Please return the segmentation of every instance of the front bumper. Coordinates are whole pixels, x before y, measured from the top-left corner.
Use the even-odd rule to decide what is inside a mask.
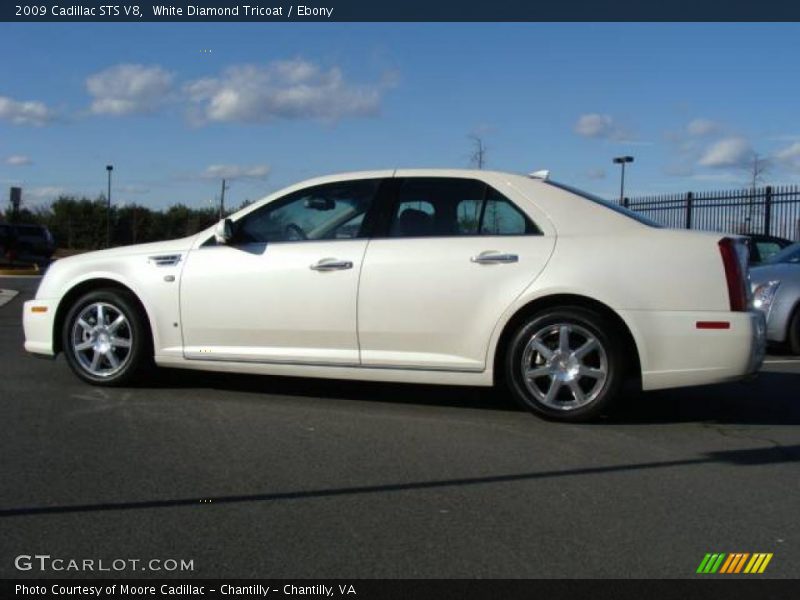
[[[27,352],[41,355],[54,356],[54,332],[55,314],[57,303],[51,300],[34,299],[23,303],[23,326],[25,337],[24,347]]]

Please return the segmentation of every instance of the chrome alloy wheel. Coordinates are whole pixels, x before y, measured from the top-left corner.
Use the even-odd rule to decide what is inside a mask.
[[[72,348],[76,359],[82,368],[93,377],[106,378],[115,374],[125,367],[131,356],[133,333],[128,319],[120,309],[106,302],[96,302],[86,306],[75,320],[72,328],[71,337]]]
[[[605,350],[595,335],[579,325],[568,323],[558,323],[543,327],[530,338],[526,345],[521,358],[522,379],[530,393],[541,403],[550,408],[562,411],[574,410],[591,403],[601,392],[608,377],[608,358]]]

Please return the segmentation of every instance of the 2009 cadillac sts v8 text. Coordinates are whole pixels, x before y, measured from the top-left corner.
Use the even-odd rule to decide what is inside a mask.
[[[583,420],[597,415],[613,400],[625,378],[637,380],[645,390],[737,380],[756,371],[764,358],[764,316],[750,309],[746,246],[735,236],[663,229],[613,204],[541,177],[482,171],[442,170],[390,170],[330,176],[307,181],[273,194],[196,235],[173,241],[116,248],[59,260],[47,271],[35,299],[24,304],[25,349],[48,356],[62,352],[77,376],[95,385],[118,385],[130,382],[151,365],[232,372],[331,378],[489,386],[503,382],[523,406],[550,419]]]

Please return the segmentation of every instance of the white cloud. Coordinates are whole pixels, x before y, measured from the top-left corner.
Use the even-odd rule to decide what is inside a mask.
[[[586,176],[591,179],[604,179],[606,176],[606,171],[601,168],[593,168],[586,171]]]
[[[775,158],[787,167],[791,169],[800,171],[800,142],[794,142],[794,143],[780,150],[775,154]]]
[[[753,149],[744,137],[735,137],[724,138],[711,144],[702,154],[698,162],[698,165],[715,168],[738,167],[743,166],[749,162],[753,155]]]
[[[269,175],[271,168],[269,165],[254,165],[250,166],[232,165],[224,165],[218,164],[208,166],[203,172],[201,176],[204,178],[209,179],[263,179]]]
[[[582,136],[591,138],[612,140],[620,142],[633,143],[633,137],[626,129],[621,126],[610,116],[605,114],[591,113],[581,115],[576,122],[573,128],[575,133]]]
[[[131,114],[152,112],[164,102],[172,88],[173,75],[158,65],[148,66],[134,64],[121,64],[106,69],[88,77],[86,81],[87,90],[92,97],[91,113],[118,116]]]
[[[385,88],[392,85],[391,81],[369,84],[356,84],[346,81],[342,72],[337,66],[325,69],[314,63],[301,59],[274,61],[264,65],[242,65],[229,67],[220,76],[204,78],[189,83],[183,88],[198,110],[195,116],[198,122],[263,122],[278,118],[291,119],[313,118],[331,120],[346,117],[361,117],[377,114]]]
[[[54,119],[54,112],[42,102],[38,101],[18,101],[5,96],[0,96],[0,120],[5,120],[17,125],[33,125],[40,126],[45,124]]]
[[[25,166],[33,164],[33,162],[28,156],[20,155],[14,155],[7,157],[5,161],[7,165],[14,166]]]
[[[586,137],[602,138],[609,137],[614,128],[614,121],[609,115],[605,115],[594,113],[586,114],[580,116],[574,127],[574,131],[579,135]]]
[[[711,120],[703,118],[698,118],[689,122],[686,129],[689,135],[698,137],[705,136],[717,133],[721,130],[720,124]]]

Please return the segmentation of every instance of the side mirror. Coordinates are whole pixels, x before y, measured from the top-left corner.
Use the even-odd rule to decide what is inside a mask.
[[[215,228],[214,234],[217,243],[224,245],[230,243],[233,237],[233,227],[232,222],[228,217],[219,221]]]

